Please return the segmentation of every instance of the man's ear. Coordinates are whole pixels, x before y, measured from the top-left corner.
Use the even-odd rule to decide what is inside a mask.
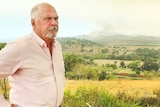
[[[31,23],[32,27],[35,27],[35,20],[33,19],[31,19]]]

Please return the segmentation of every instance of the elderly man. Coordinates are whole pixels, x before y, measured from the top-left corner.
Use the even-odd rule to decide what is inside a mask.
[[[11,88],[10,93],[10,104],[1,95],[0,100],[0,107],[14,107],[59,107],[61,104],[63,98],[65,78],[64,73],[65,72],[61,46],[58,41],[54,40],[58,31],[58,16],[56,11],[54,7],[47,3],[40,3],[33,7],[31,11],[31,22],[33,29],[31,33],[17,40],[7,44],[0,52],[0,79],[8,77]]]

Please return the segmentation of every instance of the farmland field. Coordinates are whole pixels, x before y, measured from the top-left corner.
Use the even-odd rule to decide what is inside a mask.
[[[103,59],[99,60],[101,59],[97,59],[93,61],[95,64],[100,65],[111,64],[115,64],[116,61],[117,66],[120,66],[120,62],[123,60],[105,60]],[[132,62],[134,61],[125,61],[123,62],[127,65]]]

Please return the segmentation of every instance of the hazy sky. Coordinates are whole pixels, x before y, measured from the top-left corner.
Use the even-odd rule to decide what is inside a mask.
[[[0,41],[11,41],[15,39],[23,36],[31,32],[32,30],[30,22],[30,11],[33,6],[38,3],[43,2],[48,2],[52,4],[56,8],[60,18],[59,22],[60,24],[60,28],[59,32],[57,36],[62,37],[66,37],[86,34],[87,35],[95,36],[121,34],[134,36],[135,35],[159,36],[160,36],[160,0],[1,0],[0,7]]]

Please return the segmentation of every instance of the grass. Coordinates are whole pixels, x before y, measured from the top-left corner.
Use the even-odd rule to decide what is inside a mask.
[[[160,88],[160,80],[127,80],[123,79],[121,80],[110,80],[100,81],[84,80],[67,80],[65,86],[65,90],[69,89],[70,90],[73,92],[75,92],[76,91],[78,87],[82,86],[87,88],[92,87],[96,87],[103,88],[108,92],[114,94],[119,92],[120,91],[128,90],[128,91],[130,95],[132,94],[139,93],[138,97],[139,96],[154,96],[153,91],[158,88]]]
[[[160,98],[160,80],[109,80],[101,81],[81,80],[67,80],[66,82],[65,89],[65,93],[64,100],[62,106],[63,107],[156,107],[160,106],[160,102],[159,104]]]
[[[62,104],[62,107],[137,107],[137,105],[136,104],[132,102],[126,103],[122,100],[117,97],[114,96],[108,93],[103,89],[101,89],[98,87],[92,87],[88,88],[84,87],[78,87],[76,91],[73,93],[72,94],[71,90],[66,90],[65,93],[64,100]]]

